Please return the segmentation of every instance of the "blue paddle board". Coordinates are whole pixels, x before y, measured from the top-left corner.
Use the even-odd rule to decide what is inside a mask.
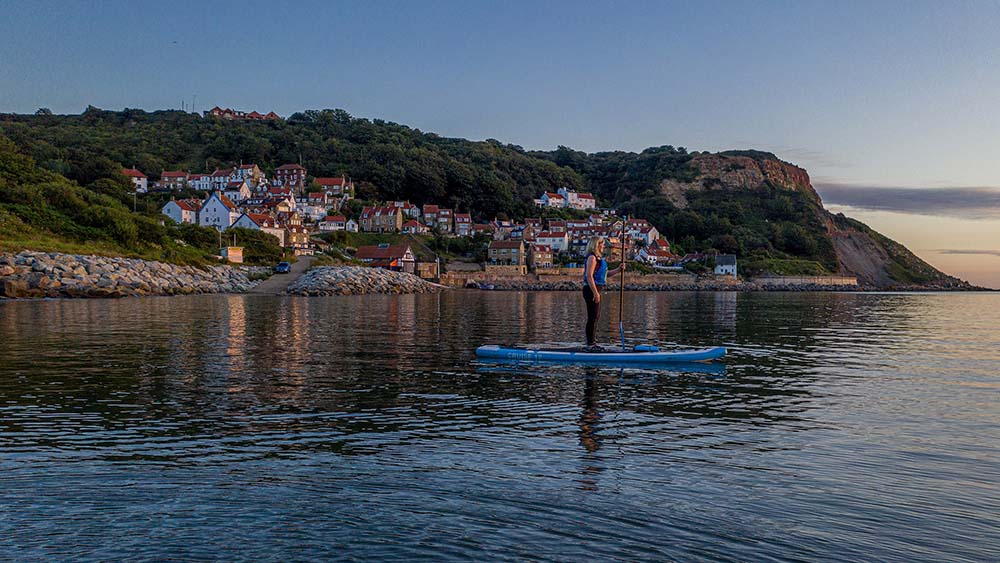
[[[626,364],[632,363],[647,364],[685,362],[699,362],[715,360],[724,357],[726,353],[726,347],[717,347],[700,349],[661,351],[652,346],[638,346],[630,350],[623,351],[619,348],[609,348],[599,351],[581,347],[571,348],[532,348],[512,346],[484,345],[476,349],[477,357],[485,359],[500,359],[504,360],[597,363]]]

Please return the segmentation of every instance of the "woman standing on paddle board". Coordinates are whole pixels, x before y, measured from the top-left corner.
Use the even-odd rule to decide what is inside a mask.
[[[601,292],[605,286],[608,275],[614,276],[622,272],[625,267],[625,261],[617,268],[609,272],[607,262],[603,257],[606,241],[604,237],[597,236],[590,239],[586,251],[587,255],[585,265],[583,295],[587,309],[586,338],[588,347],[593,347],[597,345],[595,336],[596,324],[600,314]]]

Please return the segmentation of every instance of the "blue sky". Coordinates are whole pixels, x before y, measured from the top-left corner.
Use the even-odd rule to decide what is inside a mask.
[[[532,148],[553,148],[560,144],[583,150],[638,150],[669,143],[694,150],[765,149],[808,169],[820,193],[836,195],[827,201],[901,240],[936,265],[979,280],[1000,285],[1000,257],[979,252],[966,255],[956,271],[954,250],[1000,250],[1000,209],[966,214],[953,210],[995,205],[992,189],[1000,184],[1000,2],[355,2],[31,2],[0,0],[0,111],[31,112],[44,105],[59,113],[79,113],[89,104],[108,109],[177,107],[197,94],[197,110],[217,105],[289,114],[300,109],[343,108],[358,116],[383,118],[446,135],[475,139],[494,138]],[[963,221],[962,237],[928,238],[921,216]],[[941,196],[921,197],[929,187],[956,199],[949,213],[940,212]],[[885,186],[896,190],[883,197],[876,193]]]

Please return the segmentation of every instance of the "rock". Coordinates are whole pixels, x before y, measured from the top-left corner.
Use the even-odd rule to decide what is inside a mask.
[[[27,296],[30,290],[29,284],[26,280],[16,279],[11,279],[3,281],[3,295],[10,298],[25,297]]]

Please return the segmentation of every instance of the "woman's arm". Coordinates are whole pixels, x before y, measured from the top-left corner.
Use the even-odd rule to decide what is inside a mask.
[[[610,278],[620,274],[623,270],[627,270],[625,260],[619,266],[619,267],[614,269],[607,272],[607,277]]]

